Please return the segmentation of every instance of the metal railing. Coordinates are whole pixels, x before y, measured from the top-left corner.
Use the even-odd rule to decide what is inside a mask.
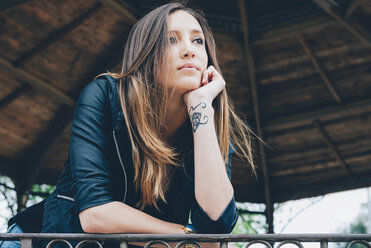
[[[371,248],[371,234],[259,234],[255,235],[225,234],[168,234],[164,235],[152,234],[53,234],[25,233],[22,234],[0,233],[0,240],[21,240],[21,248],[33,248],[36,242],[44,241],[47,248],[51,248],[58,243],[65,243],[67,247],[73,248],[92,247],[106,247],[103,243],[115,242],[120,245],[120,248],[128,248],[128,243],[137,242],[144,242],[144,247],[147,248],[156,244],[167,248],[174,247],[174,241],[176,248],[185,247],[195,247],[202,248],[201,242],[215,242],[220,244],[220,248],[227,248],[229,243],[236,242],[241,242],[246,243],[241,247],[247,248],[255,244],[262,244],[269,248],[279,248],[285,245],[290,244],[300,248],[304,248],[303,243],[310,242],[317,242],[321,248],[327,248],[329,243],[342,242],[347,243],[347,247],[349,248],[356,244],[360,244],[367,248]],[[172,241],[172,245],[168,244]]]

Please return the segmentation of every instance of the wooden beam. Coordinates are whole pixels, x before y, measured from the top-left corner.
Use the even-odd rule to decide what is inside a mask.
[[[255,64],[249,42],[249,35],[247,15],[246,11],[245,0],[239,0],[239,6],[244,38],[245,49],[247,61],[249,78],[253,103],[254,112],[258,136],[263,140],[263,132],[261,126],[261,119],[260,114],[258,94],[257,83],[255,72]],[[273,234],[273,204],[271,200],[270,191],[269,176],[267,168],[267,163],[265,155],[265,150],[264,146],[262,142],[258,142],[259,146],[260,159],[262,164],[264,183],[265,200],[266,208],[266,214],[268,226],[268,232]]]
[[[280,28],[258,34],[257,35],[256,39],[252,41],[252,45],[265,45],[269,43],[275,42],[279,42],[286,39],[290,38],[294,38],[296,35],[309,33],[316,32],[329,28],[339,25],[328,16],[322,16],[317,18],[293,24]]]
[[[129,23],[133,25],[138,21],[138,18],[126,7],[114,0],[100,0],[103,2],[108,5],[117,12],[127,18],[128,22]],[[124,1],[119,1],[122,2]]]
[[[4,14],[9,11],[26,3],[30,1],[28,0],[12,0],[10,1],[1,1],[0,4],[0,14]]]
[[[362,28],[360,25],[346,17],[343,17],[337,9],[327,0],[312,0],[312,1],[326,12],[335,19],[335,20],[352,33],[359,39],[367,45],[371,47],[371,36],[366,29]]]
[[[57,100],[61,102],[70,106],[73,106],[74,102],[75,101],[61,91],[52,86],[46,82],[43,81],[36,77],[21,69],[17,68],[16,68],[10,63],[4,59],[5,58],[0,57],[0,67],[7,71],[12,75],[21,80],[31,85],[32,86],[41,90],[47,94],[53,97]]]
[[[43,40],[37,45],[33,48],[20,55],[19,58],[12,62],[13,66],[17,68],[23,66],[26,62],[30,60],[35,56],[66,35],[71,32],[82,23],[89,18],[101,8],[102,4],[99,1],[95,4],[89,9],[73,21],[61,28],[54,32],[48,37]]]
[[[368,77],[365,75],[369,69],[371,65],[371,56],[368,55],[370,51],[365,50],[361,51],[352,50],[355,53],[349,52],[346,57],[344,53],[342,57],[347,59],[339,60],[338,57],[340,56],[335,56],[336,59],[323,58],[327,65],[329,69],[326,71],[328,75],[341,81],[343,77],[349,77],[348,81],[351,80],[350,74],[351,75],[359,76],[354,73],[363,73],[364,77]],[[316,83],[320,80],[322,80],[315,69],[316,68],[309,68],[305,65],[291,65],[296,68],[296,70],[285,68],[282,71],[278,70],[274,71],[258,72],[260,85],[291,83],[292,84],[299,81],[303,83],[310,81]]]
[[[273,188],[272,196],[275,202],[282,202],[286,201],[318,196],[326,194],[361,188],[371,186],[371,174],[369,173],[358,174],[356,177],[343,176],[333,179],[326,181],[301,185],[292,186],[296,184],[294,184],[283,187],[279,187],[279,184]],[[248,200],[243,197],[242,198],[243,202]]]
[[[0,100],[0,109],[2,108],[11,102],[26,91],[29,87],[29,85],[25,83],[23,84],[17,88],[12,92],[4,97],[4,98]]]
[[[328,133],[324,127],[319,119],[315,119],[314,122],[314,124],[317,128],[319,132],[327,144],[333,154],[337,160],[340,164],[350,175],[354,175],[354,173],[350,167],[345,161],[341,154],[336,145],[333,141],[328,134]]]
[[[234,185],[234,194],[236,201],[241,202],[261,203],[265,203],[264,192],[261,192],[258,187],[258,185],[250,186],[250,187],[241,183],[242,184],[238,184]]]
[[[272,33],[264,32],[257,36],[256,39],[250,42],[253,48],[255,46],[265,45],[269,43],[278,42],[282,41],[282,40],[290,38],[294,38],[298,34],[303,34],[315,32],[334,27],[340,25],[329,17],[326,17],[327,21],[308,22],[303,23],[302,27],[287,26],[287,29],[280,31],[282,32]],[[226,40],[227,41],[231,40],[239,42],[239,38],[236,35],[236,33],[229,30],[215,30],[213,32],[214,38],[218,41],[222,41]]]
[[[266,121],[263,127],[265,132],[275,132],[279,131],[300,126],[311,125],[315,119],[319,119],[323,121],[328,120],[339,118],[345,115],[352,114],[357,114],[357,112],[371,111],[371,99],[365,99],[367,100],[356,101],[358,102],[347,103],[340,106],[331,107],[313,111],[301,114],[289,116],[284,117]]]
[[[285,59],[275,62],[267,64],[264,64],[257,68],[256,67],[256,72],[259,73],[264,73],[293,65],[297,64],[302,63],[308,60],[308,56],[306,55],[302,55],[304,56],[299,56],[291,58]],[[360,49],[364,49],[364,48],[368,49],[368,47],[364,46],[363,43],[357,43],[359,42],[356,43],[346,44],[339,47],[330,48],[320,51],[316,52],[316,57],[320,58],[323,57],[328,57],[341,54],[342,53],[348,53],[354,50],[355,48]]]
[[[356,178],[360,175],[367,173],[371,173],[370,167],[368,161],[370,162],[371,156],[369,151],[364,151],[360,154],[347,155],[347,161],[350,161],[353,165],[352,170],[358,173],[353,173],[356,175],[349,175],[349,173],[341,168],[339,168],[338,162],[329,156],[325,159],[317,162],[311,162],[305,165],[306,166],[314,165],[313,170],[310,170],[278,176],[272,176],[272,184],[277,186],[278,184],[282,187],[293,185],[297,185],[314,184],[327,181],[336,178],[344,178],[342,177]],[[301,162],[296,166],[299,167],[303,163]]]
[[[278,162],[271,172],[271,177],[280,182],[281,185],[293,183],[301,184],[308,180],[312,182],[314,180],[319,181],[328,179],[330,174],[332,177],[348,175],[348,171],[340,169],[338,161],[327,155],[314,161],[312,159],[308,160],[297,157],[291,161],[289,153],[291,152],[291,155],[304,153],[304,156],[312,155],[314,158],[325,150],[327,145],[323,143],[320,145],[307,147],[305,152],[302,146],[296,151],[292,150],[287,152],[282,150],[282,153],[288,155],[280,161],[286,161],[290,160],[288,164],[284,162],[282,163]],[[371,147],[370,136],[366,136],[365,138],[359,138],[359,143],[354,143],[354,147],[360,144],[367,149],[359,152],[355,149],[351,150],[352,149],[347,150],[347,156],[343,156],[344,160],[353,165],[352,171],[362,171],[367,169],[371,172],[368,166],[368,162],[371,158],[371,152],[366,148]],[[341,141],[342,145],[351,143],[351,138],[345,141]],[[237,178],[237,182],[241,182],[241,178]],[[271,183],[274,183],[273,179]]]
[[[313,65],[325,83],[327,87],[335,99],[338,103],[342,103],[342,101],[337,91],[320,65],[319,62],[313,53],[304,39],[302,35],[297,35],[297,38],[304,49],[308,56],[312,62]]]
[[[347,18],[351,17],[351,16],[356,8],[364,1],[362,0],[351,0],[351,1],[346,11],[346,14],[345,14]]]
[[[297,183],[297,180],[293,181],[282,186],[281,180],[285,180],[284,178],[280,178],[280,180],[272,181],[272,188],[271,192],[273,201],[278,203],[290,200],[295,200],[309,197],[313,197],[331,193],[371,186],[371,173],[363,173],[351,178],[349,175],[340,175],[329,180],[323,181],[318,181],[314,183],[307,183],[303,184]],[[265,203],[261,193],[258,191],[256,186],[250,186],[246,191],[246,187],[242,184],[235,185],[235,197],[238,202],[244,202]],[[295,180],[298,176],[294,176]]]

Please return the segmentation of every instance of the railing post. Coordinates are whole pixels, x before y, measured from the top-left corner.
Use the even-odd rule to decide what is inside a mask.
[[[224,241],[221,241],[220,244],[220,248],[228,248],[228,242]]]
[[[322,240],[320,246],[322,248],[328,248],[328,242],[326,240]]]
[[[121,241],[120,244],[120,248],[128,248],[128,242],[126,241]]]
[[[21,248],[33,248],[32,239],[33,238],[23,238],[19,239],[21,240]]]

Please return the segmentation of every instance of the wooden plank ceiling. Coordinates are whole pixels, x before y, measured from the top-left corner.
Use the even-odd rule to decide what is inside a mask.
[[[267,143],[269,147],[254,146],[259,175],[255,179],[245,162],[234,157],[232,176],[237,201],[265,202],[264,194],[269,193],[272,203],[360,187],[371,186],[371,38],[371,1],[353,0],[312,0],[260,0],[244,1],[200,0],[188,2],[203,10],[213,29],[219,50],[220,60],[228,91],[238,112],[256,132],[260,134]],[[136,20],[155,7],[168,1],[132,0],[73,1],[41,0],[29,0],[0,5],[0,173],[13,177],[19,187],[26,189],[33,183],[55,184],[62,169],[67,155],[73,105],[81,90],[94,76],[111,68],[119,61],[128,32]]]

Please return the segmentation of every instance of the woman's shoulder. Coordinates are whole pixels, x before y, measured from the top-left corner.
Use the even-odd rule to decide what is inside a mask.
[[[113,77],[106,75],[102,76],[100,76],[87,84],[83,89],[80,94],[79,99],[78,97],[77,103],[91,105],[95,105],[100,103],[104,105],[112,98],[112,94],[116,92],[117,92],[117,82],[118,80],[113,78]]]

